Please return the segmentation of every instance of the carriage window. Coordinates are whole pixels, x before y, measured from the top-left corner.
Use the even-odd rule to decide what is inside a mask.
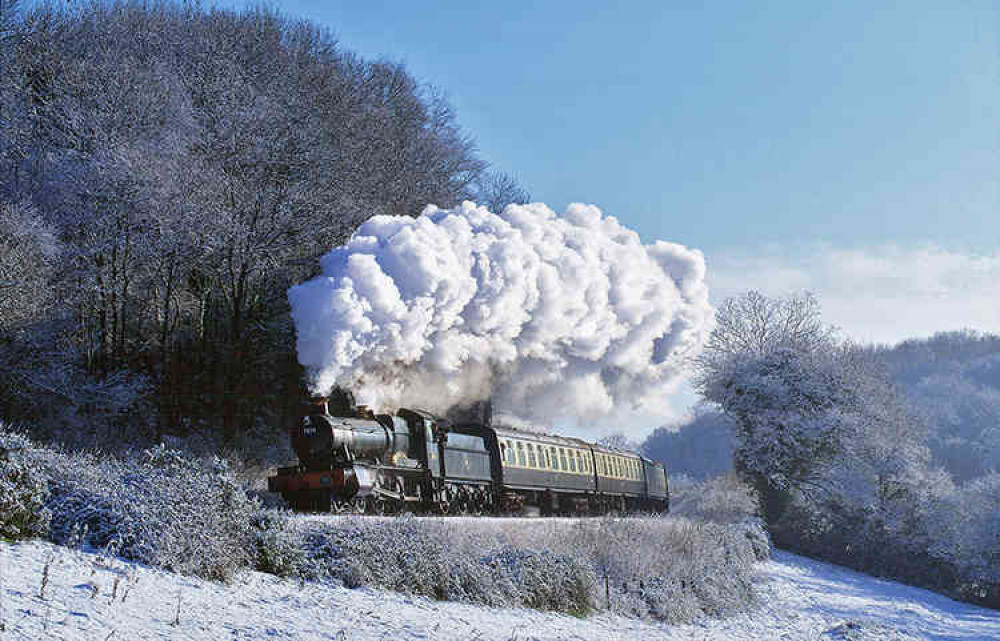
[[[504,462],[508,464],[510,463],[509,454],[509,450],[507,446],[506,441],[500,441],[499,445],[501,453],[501,457]]]
[[[550,467],[555,470],[559,469],[558,459],[558,455],[556,447],[550,446],[549,450],[550,460]]]
[[[566,457],[566,453],[564,448],[559,448],[560,468],[563,471],[568,471],[568,466]]]
[[[545,467],[548,469],[552,469],[553,465],[552,461],[553,461],[552,455],[550,449],[543,449],[545,457]]]
[[[576,450],[574,453],[574,458],[576,459],[577,471],[583,472],[583,462],[580,450]]]
[[[535,444],[527,443],[528,459],[528,463],[529,467],[536,468],[537,466],[537,461],[535,448]]]
[[[522,467],[525,466],[526,460],[525,462],[524,444],[519,441],[516,442],[517,460],[517,464]]]

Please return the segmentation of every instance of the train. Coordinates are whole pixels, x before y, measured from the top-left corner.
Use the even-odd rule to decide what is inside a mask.
[[[445,418],[417,409],[400,409],[393,414],[377,414],[356,405],[348,392],[334,397],[311,398],[288,431],[298,463],[277,469],[268,479],[268,487],[297,511],[387,514],[391,513],[584,515],[634,511],[667,512],[670,504],[669,481],[663,465],[632,452],[605,447],[581,440],[493,424],[490,403],[479,403]]]

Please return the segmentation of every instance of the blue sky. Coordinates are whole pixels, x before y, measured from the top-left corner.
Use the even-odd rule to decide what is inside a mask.
[[[772,295],[811,289],[820,298],[826,319],[859,341],[891,342],[963,327],[1000,333],[1000,5],[990,2],[627,2],[376,2],[291,0],[277,4],[286,14],[308,18],[331,28],[344,46],[368,57],[402,61],[415,76],[447,92],[461,123],[477,139],[482,155],[500,169],[513,173],[535,198],[558,210],[573,201],[592,202],[638,231],[646,242],[664,238],[704,250],[714,301],[753,288]],[[684,386],[669,402],[680,417],[695,397]],[[636,433],[651,426],[638,419],[627,427]]]
[[[403,61],[416,76],[446,91],[462,123],[477,139],[483,155],[500,168],[515,174],[535,198],[557,209],[572,201],[593,202],[638,230],[644,239],[665,238],[704,249],[708,254],[817,243],[854,247],[887,244],[934,244],[961,251],[992,252],[1000,239],[1000,120],[1000,8],[989,2],[710,3],[624,2],[315,2],[295,0],[277,4],[287,14],[306,17],[331,27],[345,46],[367,56]]]

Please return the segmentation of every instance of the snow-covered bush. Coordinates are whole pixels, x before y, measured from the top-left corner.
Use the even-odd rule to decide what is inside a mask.
[[[289,528],[289,517],[285,511],[261,508],[252,522],[256,545],[256,570],[284,577],[294,576],[300,574],[305,564],[305,553],[299,539]]]
[[[609,518],[582,520],[576,524],[573,535],[563,543],[583,552],[594,565],[600,580],[607,579],[607,592],[602,596],[611,610],[632,616],[649,617],[670,622],[688,621],[700,615],[733,612],[746,608],[753,600],[753,566],[757,559],[754,546],[746,535],[749,526],[699,522],[683,518],[671,517],[659,519],[631,518]]]
[[[254,565],[256,555],[253,522],[258,506],[233,479],[222,459],[204,463],[185,457],[182,453],[161,447],[146,451],[138,460],[124,460],[93,455],[45,452],[42,458],[50,481],[48,507],[52,514],[51,538],[58,543],[79,542],[90,547],[112,549],[123,557],[178,572],[218,580],[228,580],[239,570]]]
[[[585,560],[569,552],[524,548],[505,544],[492,533],[472,528],[458,528],[449,523],[404,517],[390,520],[344,519],[332,524],[311,524],[300,532],[307,557],[303,575],[314,580],[335,579],[350,587],[371,586],[447,600],[454,600],[498,606],[518,606],[580,614],[589,612],[594,575]]]
[[[759,511],[756,495],[752,488],[741,480],[734,474],[728,474],[697,483],[671,483],[671,512],[677,515],[721,523],[741,523],[757,519]]]
[[[44,506],[49,492],[44,477],[34,465],[28,452],[33,446],[27,439],[17,434],[5,431],[4,426],[0,423],[0,538],[18,539],[42,536],[48,531],[49,515]]]
[[[595,608],[667,621],[687,621],[701,615],[736,611],[746,608],[753,598],[752,578],[757,551],[747,533],[756,528],[751,522],[734,525],[698,522],[681,518],[612,518],[572,520],[415,519],[404,517],[396,519],[347,518],[324,522],[309,521],[296,527],[305,558],[301,576],[313,580],[337,580],[350,587],[372,586],[436,598],[510,607],[525,607],[581,614]]]

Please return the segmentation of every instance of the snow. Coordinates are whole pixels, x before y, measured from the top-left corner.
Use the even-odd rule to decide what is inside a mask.
[[[15,544],[0,543],[0,620],[2,641],[52,639],[71,641],[125,639],[180,639],[200,641],[227,639],[289,639],[346,641],[405,640],[582,640],[607,641],[635,639],[755,641],[773,639],[874,640],[930,640],[995,641],[1000,638],[1000,612],[955,602],[940,595],[781,552],[759,568],[760,605],[751,612],[726,619],[705,619],[689,625],[669,626],[599,614],[585,619],[527,610],[493,609],[458,603],[438,602],[381,591],[296,582],[258,573],[246,573],[230,586],[182,576],[35,541]],[[44,599],[39,597],[46,563],[49,567]]]

